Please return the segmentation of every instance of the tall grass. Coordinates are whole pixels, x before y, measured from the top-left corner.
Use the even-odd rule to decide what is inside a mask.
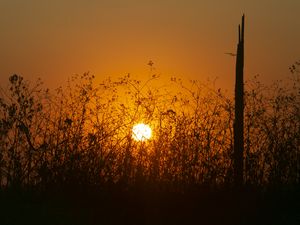
[[[50,188],[68,188],[117,186],[124,189],[139,186],[180,191],[196,186],[210,186],[219,187],[232,185],[233,181],[232,159],[233,153],[233,117],[234,107],[233,100],[211,84],[204,84],[194,80],[189,83],[171,77],[171,85],[158,87],[152,83],[160,78],[154,75],[148,80],[143,82],[132,78],[128,75],[115,80],[109,79],[95,85],[94,76],[87,74],[72,76],[66,86],[52,91],[46,90],[40,81],[34,84],[17,75],[9,77],[9,88],[1,89],[0,104],[0,175],[1,187],[34,188],[42,190]],[[278,82],[270,86],[262,85],[257,78],[247,82],[245,97],[245,184],[257,186],[298,186],[300,171],[300,89],[299,74],[295,70],[290,81],[283,84]],[[131,128],[137,122],[149,123],[153,130],[153,138],[145,142],[137,142],[132,139]]]

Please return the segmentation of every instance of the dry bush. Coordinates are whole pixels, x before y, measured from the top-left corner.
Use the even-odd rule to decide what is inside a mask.
[[[291,185],[299,184],[300,156],[299,158],[300,148],[299,138],[300,132],[300,89],[299,74],[294,74],[289,82],[278,81],[269,86],[263,85],[256,78],[248,83],[248,91],[245,93],[246,97],[245,118],[246,116],[245,132],[245,138],[246,142],[245,153],[246,165],[245,169],[246,173],[246,181],[250,183],[262,185],[268,184],[274,186],[279,186],[288,184]]]
[[[160,77],[154,75],[144,82],[133,79],[129,74],[116,80],[107,79],[98,85],[94,84],[94,76],[87,74],[73,76],[66,85],[51,92],[43,89],[41,82],[33,85],[23,80],[21,76],[14,75],[10,77],[10,88],[1,91],[0,106],[0,152],[1,186],[49,188],[70,188],[92,186],[110,186],[115,184],[119,187],[126,188],[137,186],[147,186],[153,188],[167,188],[180,191],[195,185],[219,186],[232,184],[233,123],[234,115],[233,100],[211,85],[193,81],[187,84],[177,78],[171,78],[171,84],[160,87],[151,84]],[[300,130],[299,105],[299,74],[295,72],[292,84],[276,85],[267,88],[256,80],[250,81],[246,84],[245,127],[245,182],[254,185],[299,185],[299,136]],[[144,142],[137,142],[132,139],[131,127],[138,122],[149,123],[153,130],[153,138]]]

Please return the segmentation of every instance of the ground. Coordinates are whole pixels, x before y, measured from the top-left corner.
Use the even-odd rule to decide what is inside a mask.
[[[277,224],[287,225],[300,224],[300,195],[298,190],[288,191],[260,191],[246,190],[238,192],[233,190],[195,190],[184,193],[178,193],[162,191],[135,190],[117,191],[102,190],[98,192],[92,191],[87,192],[83,190],[80,191],[58,192],[38,194],[32,191],[21,192],[11,191],[1,191],[1,198],[0,225],[28,224],[61,225],[66,224],[79,225],[83,224],[87,225],[102,224],[106,225],[123,224],[138,225],[193,224],[215,225],[220,224],[224,225],[245,224],[245,225],[256,224],[270,225]]]

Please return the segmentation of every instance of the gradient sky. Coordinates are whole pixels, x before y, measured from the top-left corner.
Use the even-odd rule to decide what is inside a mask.
[[[300,0],[189,0],[71,0],[0,0],[0,83],[4,82],[13,73],[19,74],[28,79],[42,78],[49,87],[57,87],[69,77],[74,74],[80,74],[89,71],[100,80],[108,76],[118,77],[130,73],[136,76],[142,77],[149,73],[148,60],[154,60],[156,71],[165,77],[175,76],[193,79],[202,79],[218,77],[217,85],[228,88],[234,83],[234,68],[235,58],[223,53],[236,51],[237,37],[237,27],[241,20],[242,13],[246,14],[245,37],[245,77],[249,78],[260,73],[262,81],[269,81],[279,79],[285,79],[289,73],[288,68],[292,63],[300,58]]]

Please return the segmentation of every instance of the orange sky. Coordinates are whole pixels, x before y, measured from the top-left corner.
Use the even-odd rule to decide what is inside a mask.
[[[147,76],[149,69],[147,65],[149,60],[154,60],[156,71],[165,77],[175,76],[193,79],[202,79],[219,77],[216,85],[227,88],[232,88],[234,80],[234,58],[223,53],[236,51],[237,37],[237,27],[241,20],[242,13],[246,13],[245,40],[245,76],[248,78],[260,73],[263,82],[278,79],[284,79],[289,75],[288,67],[296,60],[300,59],[300,0],[246,0],[242,1],[230,0],[154,0],[150,1],[142,0],[50,0],[0,0],[0,82],[3,83],[11,74],[16,73],[30,79],[42,78],[48,86],[57,87],[73,74],[79,74],[89,71],[100,80],[108,76],[117,77],[129,73],[139,77]]]

